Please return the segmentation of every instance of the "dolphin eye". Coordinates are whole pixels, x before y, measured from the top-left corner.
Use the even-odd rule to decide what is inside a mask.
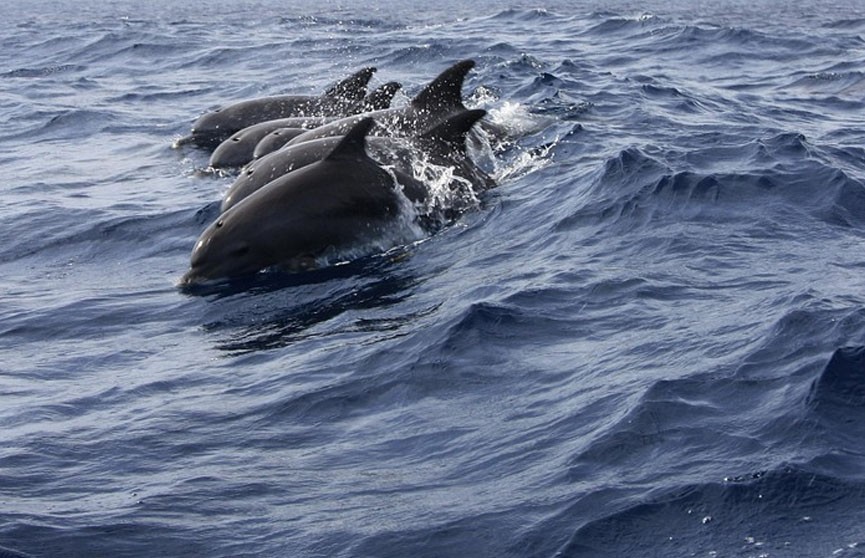
[[[249,246],[244,244],[233,249],[232,251],[232,255],[235,256],[242,256],[246,254],[250,251],[250,247]]]
[[[224,224],[224,221],[222,220],[218,220],[215,225],[217,228],[221,228]]]

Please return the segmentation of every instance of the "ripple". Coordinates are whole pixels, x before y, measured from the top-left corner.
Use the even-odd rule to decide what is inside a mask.
[[[740,548],[745,552],[787,552],[795,540],[796,552],[819,555],[828,554],[850,543],[861,544],[861,534],[858,530],[859,515],[855,510],[863,504],[863,485],[816,474],[800,467],[788,466],[758,474],[740,481],[716,482],[686,486],[661,494],[650,495],[643,503],[635,503],[605,518],[578,528],[570,540],[560,551],[562,556],[627,555],[650,548],[670,556],[691,556],[695,553],[713,554],[727,548]]]

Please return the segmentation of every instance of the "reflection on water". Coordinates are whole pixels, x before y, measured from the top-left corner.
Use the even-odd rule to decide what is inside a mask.
[[[211,315],[202,328],[214,336],[217,349],[232,354],[241,354],[286,346],[298,340],[316,336],[314,327],[352,310],[386,308],[405,300],[422,281],[414,276],[410,269],[400,264],[408,254],[404,248],[340,265],[298,273],[271,271],[229,282],[204,286],[196,286],[191,294],[206,295]],[[362,314],[355,320],[336,328],[330,328],[327,335],[349,331],[395,331],[402,325],[411,321],[417,311],[406,316],[371,319],[368,314]]]

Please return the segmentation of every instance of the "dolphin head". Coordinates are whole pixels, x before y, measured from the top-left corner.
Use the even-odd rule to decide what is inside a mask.
[[[180,285],[191,285],[216,280],[223,280],[248,276],[277,265],[281,269],[297,271],[315,267],[315,257],[321,250],[334,243],[330,232],[337,228],[331,223],[317,227],[315,217],[308,219],[301,208],[288,209],[273,197],[252,196],[243,199],[222,214],[202,232],[192,251],[189,269],[180,280]]]
[[[197,147],[208,149],[214,149],[229,136],[234,132],[226,124],[221,108],[214,111],[203,114],[193,123],[190,134],[179,139],[174,142],[174,147],[177,148],[181,146],[191,144]]]
[[[267,261],[266,255],[262,253],[265,249],[262,245],[249,242],[244,223],[222,215],[203,232],[194,246],[191,257],[190,268],[181,279],[181,284],[193,284],[220,278],[252,274],[262,269],[262,261]]]

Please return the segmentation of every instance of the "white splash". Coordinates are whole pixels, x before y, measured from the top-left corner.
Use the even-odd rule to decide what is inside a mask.
[[[547,166],[552,160],[551,154],[559,139],[557,136],[553,141],[547,143],[541,146],[530,149],[520,149],[513,158],[506,163],[499,166],[492,175],[496,182],[500,182],[526,175],[539,170]]]
[[[487,117],[492,124],[503,130],[512,138],[519,138],[539,132],[551,125],[556,119],[532,113],[527,106],[517,102],[505,101],[500,105],[488,109]]]

